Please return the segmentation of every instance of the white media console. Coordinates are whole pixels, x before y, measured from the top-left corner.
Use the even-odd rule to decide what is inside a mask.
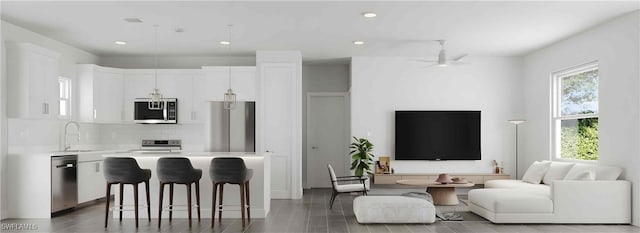
[[[396,181],[401,180],[415,179],[424,180],[428,180],[435,181],[439,174],[431,173],[426,173],[422,174],[412,173],[411,174],[405,173],[395,173],[393,174],[374,174],[373,180],[373,184],[396,184]],[[455,177],[466,178],[470,182],[476,184],[485,184],[483,183],[489,180],[504,179],[511,179],[511,175],[507,174],[479,173],[461,173],[457,174],[453,173],[449,173],[450,177]]]

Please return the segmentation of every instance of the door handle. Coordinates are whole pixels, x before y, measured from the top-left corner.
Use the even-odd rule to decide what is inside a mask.
[[[163,108],[163,117],[166,122],[167,120],[167,112],[166,101],[165,104]]]
[[[313,149],[318,149],[320,147],[314,146],[310,147]]]
[[[74,167],[74,164],[73,163],[69,163],[69,164],[60,165],[56,165],[56,168],[70,168]]]

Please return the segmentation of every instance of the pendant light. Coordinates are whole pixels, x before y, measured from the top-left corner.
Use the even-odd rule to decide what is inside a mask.
[[[154,87],[153,92],[149,94],[149,98],[148,107],[149,110],[161,110],[163,109],[162,102],[162,95],[157,87],[157,76],[158,62],[157,41],[157,33],[158,25],[154,25],[155,33],[154,37],[155,41],[154,45],[155,59],[154,57],[155,62],[154,77]]]
[[[229,58],[228,75],[228,89],[224,94],[224,109],[228,109],[229,110],[234,108],[236,103],[236,95],[231,88],[231,58]],[[229,44],[227,45],[228,47],[229,57],[231,53],[230,49],[231,47],[231,27],[234,25],[229,24],[228,27],[228,36],[229,36],[228,40]]]

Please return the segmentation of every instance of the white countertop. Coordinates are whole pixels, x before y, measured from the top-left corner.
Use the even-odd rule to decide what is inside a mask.
[[[194,151],[172,152],[148,152],[142,153],[136,152],[132,152],[124,151],[126,152],[103,153],[102,156],[105,157],[210,157],[227,156],[250,157],[262,157],[270,155],[272,153],[266,153],[258,154],[254,152],[208,152]]]

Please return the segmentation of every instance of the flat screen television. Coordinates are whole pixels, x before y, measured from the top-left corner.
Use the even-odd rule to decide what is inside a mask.
[[[480,128],[481,111],[395,111],[395,160],[481,160],[480,132]]]

